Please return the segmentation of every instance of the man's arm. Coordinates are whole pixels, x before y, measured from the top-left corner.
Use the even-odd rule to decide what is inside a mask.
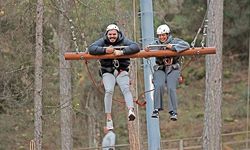
[[[106,54],[106,48],[102,47],[104,46],[104,39],[102,38],[98,40],[91,44],[88,48],[89,54],[94,55],[102,55]]]
[[[123,54],[126,55],[132,54],[136,53],[140,51],[140,49],[139,45],[135,42],[131,41],[133,40],[125,39],[124,41],[124,45],[129,47],[125,47],[123,50]]]
[[[175,51],[179,52],[189,49],[190,47],[189,43],[181,39],[177,38],[175,38],[170,44],[170,45],[173,44],[171,50],[175,50]]]

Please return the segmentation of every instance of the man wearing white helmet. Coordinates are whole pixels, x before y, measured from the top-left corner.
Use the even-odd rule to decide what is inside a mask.
[[[129,87],[129,76],[128,74],[130,62],[130,58],[122,58],[118,59],[100,59],[101,66],[101,70],[100,70],[105,90],[105,95],[104,100],[105,106],[105,110],[107,122],[107,126],[113,125],[111,113],[112,100],[114,89],[116,83],[118,84],[123,94],[128,110],[128,120],[132,122],[135,118],[133,99],[132,94]],[[124,55],[133,54],[139,52],[140,48],[138,44],[126,38],[120,30],[117,25],[113,24],[107,25],[106,31],[104,36],[90,45],[88,49],[91,55],[98,55],[113,54],[117,56]]]
[[[154,110],[152,116],[154,118],[158,118],[159,114],[159,111],[163,110],[163,99],[165,86],[167,86],[168,100],[168,110],[170,115],[170,119],[174,121],[178,120],[177,119],[177,100],[176,89],[178,84],[178,80],[180,76],[180,67],[179,56],[175,56],[177,57],[157,57],[156,60],[156,64],[154,67],[153,82],[155,90],[154,91]],[[175,51],[180,52],[184,50],[189,49],[190,47],[189,43],[183,40],[178,38],[174,38],[171,34],[169,26],[165,24],[161,25],[157,28],[157,33],[158,39],[151,44],[158,46],[153,48],[155,48],[159,50],[166,50],[166,49]],[[149,46],[144,50],[148,51],[151,49],[149,44]]]

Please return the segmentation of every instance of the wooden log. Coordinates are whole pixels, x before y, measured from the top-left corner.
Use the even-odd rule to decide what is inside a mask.
[[[67,52],[64,54],[65,60],[81,60],[100,59],[106,59],[125,58],[143,58],[156,57],[173,56],[177,56],[196,55],[201,55],[212,54],[216,54],[216,50],[215,47],[203,47],[205,48],[199,47],[194,47],[196,48],[191,48],[187,50],[181,52],[177,52],[169,50],[152,50],[147,52],[147,51],[142,50],[139,52],[135,54],[128,55],[116,56],[114,54],[96,55],[91,55],[85,52]]]

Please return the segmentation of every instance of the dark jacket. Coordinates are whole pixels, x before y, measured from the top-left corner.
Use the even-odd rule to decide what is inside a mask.
[[[107,47],[111,45],[114,46],[129,46],[122,49],[124,55],[132,54],[136,53],[140,51],[140,48],[138,44],[126,38],[122,32],[118,32],[119,35],[118,38],[115,43],[110,43],[109,38],[108,40],[106,33],[105,36],[102,38],[101,38],[93,43],[89,46],[88,50],[91,55],[102,55],[106,54],[106,48],[103,47]],[[116,60],[120,61],[119,62],[119,68],[117,69],[128,70],[128,66],[130,65],[130,59],[128,58],[120,58]],[[100,62],[102,67],[105,68],[114,68],[113,59],[101,59]]]
[[[155,40],[152,44],[156,45],[160,44],[158,45],[165,44],[173,44],[173,48],[171,50],[179,52],[189,49],[190,47],[189,43],[181,39],[177,38],[172,38],[174,37],[170,34],[167,41],[163,43],[162,44],[159,40]],[[156,62],[158,65],[162,65],[163,63],[163,59],[168,57],[157,57],[156,60]],[[178,63],[179,61],[179,56],[175,56],[174,58],[173,56],[173,64]],[[156,48],[158,49],[163,50],[167,48],[160,46],[158,47]]]

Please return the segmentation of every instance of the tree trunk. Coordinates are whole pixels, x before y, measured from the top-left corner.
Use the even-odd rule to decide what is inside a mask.
[[[216,50],[216,55],[206,55],[206,81],[205,104],[205,109],[203,137],[203,150],[221,150],[221,112],[222,90],[222,43],[223,21],[223,0],[208,0],[208,29],[207,46],[215,46],[217,51]]]
[[[43,52],[42,54],[43,46],[43,17],[44,7],[43,0],[38,0],[37,3],[37,8],[36,27],[36,48],[35,65],[35,85],[34,98],[34,102],[35,122],[34,120],[35,128],[34,134],[35,138],[35,149],[37,150],[41,150],[42,148],[42,98],[43,94],[42,89],[42,74],[43,76],[42,64]]]
[[[138,108],[136,104],[135,105],[134,104],[135,108],[136,119],[133,121],[127,121],[128,129],[129,140],[130,146],[130,150],[140,150],[141,145],[140,147],[139,125],[138,127],[139,121],[139,117]],[[114,7],[115,13],[117,17],[118,25],[122,30],[126,37],[133,37],[133,35],[127,31],[131,31],[132,24],[128,23],[132,18],[133,14],[130,19],[130,17],[124,18],[124,13],[121,11],[120,10],[121,7],[126,6],[122,4],[122,1],[115,1]],[[130,74],[131,90],[133,97],[136,95],[137,91],[136,83],[137,78],[136,74],[137,74],[136,68],[137,69],[136,61],[131,59],[130,69],[129,74]],[[125,3],[129,3],[133,1],[128,1]],[[125,107],[127,113],[127,107]]]
[[[70,26],[67,20],[64,16],[69,9],[69,4],[70,0],[63,0],[65,1],[60,1],[60,9],[62,12],[59,17],[59,31],[58,35],[59,37],[59,48],[60,74],[60,96],[61,116],[61,149],[64,150],[71,150],[73,149],[72,128],[72,105],[71,101],[72,99],[71,80],[70,65],[70,61],[66,61],[64,58],[64,53],[68,50],[70,49],[70,30]]]
[[[135,111],[136,117],[135,121],[128,121],[129,140],[130,146],[130,150],[139,150],[141,149],[140,140],[139,126],[140,120],[138,110],[139,112],[138,106],[139,105],[135,104]],[[137,90],[137,69],[137,64],[136,60],[131,60],[130,73],[131,87],[131,91],[133,95],[136,95],[136,99],[138,97]]]

